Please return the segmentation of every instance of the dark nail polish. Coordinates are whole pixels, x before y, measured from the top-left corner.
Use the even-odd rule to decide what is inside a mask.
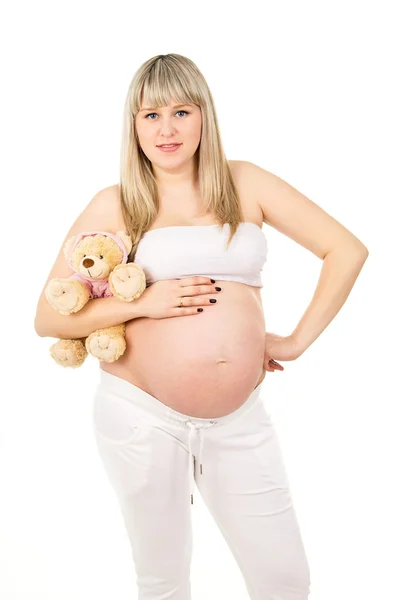
[[[197,312],[202,312],[203,310],[203,308],[199,308],[198,307]]]
[[[214,283],[215,283],[215,280],[211,279],[211,282]]]
[[[210,299],[211,304],[212,303],[216,303],[218,301],[215,299]]]
[[[215,288],[217,291],[221,291],[222,288],[220,287],[215,287]]]

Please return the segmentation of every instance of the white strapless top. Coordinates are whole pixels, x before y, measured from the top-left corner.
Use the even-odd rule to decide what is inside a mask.
[[[144,270],[148,286],[159,280],[176,279],[198,275],[208,277],[217,280],[226,280],[239,282],[258,287],[263,287],[261,276],[262,269],[267,258],[268,247],[266,238],[261,228],[253,222],[241,222],[227,251],[226,246],[228,240],[230,227],[228,223],[221,226],[219,224],[191,226],[168,226],[147,231],[142,237],[138,245],[134,261]]]

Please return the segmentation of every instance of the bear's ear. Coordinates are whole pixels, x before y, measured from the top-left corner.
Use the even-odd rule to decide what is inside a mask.
[[[124,231],[117,231],[116,234],[122,241],[126,248],[128,255],[131,251],[132,247],[132,240],[128,232]]]
[[[69,260],[73,246],[79,236],[75,235],[68,239],[65,243],[63,249],[64,254],[67,260]]]

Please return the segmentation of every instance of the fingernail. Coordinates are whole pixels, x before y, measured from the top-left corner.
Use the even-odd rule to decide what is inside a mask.
[[[214,283],[215,283],[215,280],[211,279],[211,282]]]

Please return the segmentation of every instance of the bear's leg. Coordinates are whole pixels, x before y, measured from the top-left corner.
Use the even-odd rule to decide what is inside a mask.
[[[49,350],[51,356],[60,366],[76,368],[82,365],[88,354],[85,345],[85,338],[72,340],[61,339],[51,346]]]
[[[126,348],[125,333],[125,323],[112,327],[97,330],[89,335],[86,340],[86,349],[90,354],[104,362],[113,362],[122,356]]]

